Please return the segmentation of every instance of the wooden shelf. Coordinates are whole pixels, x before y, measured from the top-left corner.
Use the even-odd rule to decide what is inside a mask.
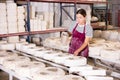
[[[95,29],[103,29],[107,26],[98,26],[100,25],[96,22],[97,23],[91,23],[92,28]]]
[[[51,33],[64,31],[68,31],[67,30],[66,28],[52,28],[54,29],[50,29],[39,31],[32,31],[31,30],[30,35],[36,34],[40,34]]]
[[[16,36],[25,35],[29,35],[29,33],[27,32],[20,32],[18,33],[14,33],[4,34],[0,34],[0,37],[5,37]]]
[[[104,2],[106,5],[107,1],[106,2],[102,1],[87,1],[75,0],[16,0],[19,1],[25,1],[38,2],[42,2],[55,3],[71,3],[84,4],[88,4],[101,3],[103,4]]]
[[[54,29],[49,29],[40,31],[36,31],[26,32],[12,33],[6,34],[0,34],[0,37],[5,37],[16,36],[29,35],[39,34],[52,33],[56,32],[67,31],[67,29],[65,28],[52,28]]]

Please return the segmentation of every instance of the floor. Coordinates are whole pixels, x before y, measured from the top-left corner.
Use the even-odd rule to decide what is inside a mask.
[[[9,80],[9,75],[6,73],[0,70],[0,80]],[[19,80],[15,78],[14,78],[14,80]]]
[[[8,75],[2,71],[0,71],[0,80],[8,80]]]
[[[0,71],[0,80],[9,80],[9,75],[1,70]],[[93,62],[93,60],[92,59],[88,59],[88,64],[93,65],[94,65]],[[14,80],[19,80],[15,78],[14,78]],[[120,79],[113,79],[116,80],[120,80]],[[101,68],[101,66],[96,66],[99,67]],[[102,68],[103,68],[103,67],[102,66]]]

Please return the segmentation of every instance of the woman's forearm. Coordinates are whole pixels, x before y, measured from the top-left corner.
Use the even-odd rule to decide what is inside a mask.
[[[85,42],[84,42],[78,50],[80,52],[89,44]]]
[[[76,57],[79,53],[80,52],[88,45],[88,43],[84,43],[80,46],[81,47],[77,49],[74,53],[75,56],[76,54]]]
[[[89,43],[89,38],[86,38],[84,42],[74,53],[75,56],[76,54],[76,56],[86,47]]]

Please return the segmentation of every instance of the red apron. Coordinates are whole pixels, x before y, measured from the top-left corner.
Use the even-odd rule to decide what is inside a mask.
[[[76,25],[72,32],[72,38],[70,43],[69,52],[69,53],[73,54],[79,47],[80,49],[80,46],[84,43],[85,37],[85,26],[84,29],[83,33],[78,32],[76,29],[78,25],[77,23]],[[77,55],[79,56],[88,57],[88,53],[89,49],[88,50],[88,45]]]

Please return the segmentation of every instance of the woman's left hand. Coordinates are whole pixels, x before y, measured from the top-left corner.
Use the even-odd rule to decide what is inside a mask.
[[[74,53],[75,57],[76,56],[78,55],[80,51],[78,50],[77,49]]]

